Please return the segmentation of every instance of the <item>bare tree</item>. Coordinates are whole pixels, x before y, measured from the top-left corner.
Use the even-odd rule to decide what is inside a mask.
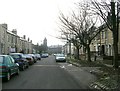
[[[93,11],[102,18],[104,22],[108,28],[109,29],[112,31],[113,37],[113,49],[114,53],[113,56],[114,54],[113,60],[115,69],[116,67],[117,69],[119,65],[118,64],[118,37],[119,23],[119,16],[118,18],[119,12],[119,5],[120,1],[118,0],[117,5],[117,7],[115,7],[115,2],[111,2],[110,4],[105,3],[107,2],[99,3],[99,2],[95,0],[91,0],[92,4],[94,7]],[[117,9],[117,13],[115,12],[116,10],[114,9]]]
[[[76,48],[76,52],[77,54],[75,56],[76,59],[80,59],[80,52],[79,51],[82,46],[82,45],[79,40],[79,38],[78,40],[76,36],[75,38],[72,38],[71,41]]]
[[[76,14],[74,11],[73,14],[72,13],[71,17],[65,17],[63,13],[61,13],[59,18],[62,24],[61,26],[63,29],[62,28],[62,32],[65,31],[66,31],[76,36],[76,38],[78,38],[80,42],[87,50],[87,55],[88,61],[92,62],[91,61],[90,49],[90,45],[92,41],[97,35],[99,32],[100,34],[101,28],[102,27],[97,28],[96,26],[97,18],[93,17],[92,16],[88,9],[89,8],[88,6],[84,6],[84,9],[80,9],[79,12],[79,14]]]
[[[58,31],[62,34],[61,35],[60,37],[56,37],[63,40],[64,40],[70,44],[71,43],[75,46],[76,50],[76,55],[75,53],[74,57],[79,60],[80,59],[79,56],[80,52],[79,54],[79,50],[81,47],[82,46],[80,42],[77,38],[76,35],[72,34],[72,32],[65,27],[61,27],[63,28],[59,27],[60,29],[60,31]]]

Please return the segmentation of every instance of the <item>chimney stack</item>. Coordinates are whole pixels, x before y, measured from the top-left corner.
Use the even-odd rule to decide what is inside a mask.
[[[23,39],[26,39],[26,35],[23,35]]]
[[[12,32],[13,33],[17,35],[17,30],[15,29],[13,29]]]

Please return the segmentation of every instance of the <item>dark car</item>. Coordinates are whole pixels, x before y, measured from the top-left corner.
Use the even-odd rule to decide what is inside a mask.
[[[30,65],[34,64],[34,60],[32,56],[27,54],[24,54],[24,55],[28,61],[29,65]]]
[[[45,58],[49,57],[49,54],[47,53],[42,53],[41,56],[41,58]]]
[[[18,76],[19,72],[19,66],[16,62],[15,64],[15,61],[11,56],[7,55],[0,55],[0,78],[2,78],[6,80],[7,81],[9,81],[11,77],[13,74],[17,74]]]
[[[37,61],[37,59],[34,54],[27,54],[31,56],[32,56],[32,57],[34,61],[35,64]]]
[[[15,62],[19,64],[19,68],[20,70],[24,70],[24,69],[29,67],[29,65],[28,61],[22,53],[11,53],[8,55],[12,56],[15,61]]]
[[[39,54],[34,54],[37,59],[37,60],[41,60],[41,55]]]

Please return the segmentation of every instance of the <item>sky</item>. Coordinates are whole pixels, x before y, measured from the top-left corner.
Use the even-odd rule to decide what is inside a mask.
[[[24,35],[26,35],[26,38],[30,37],[30,40],[32,40],[34,44],[38,44],[36,43],[42,44],[45,37],[47,38],[47,40],[48,46],[53,45],[64,45],[64,42],[63,42],[54,37],[56,37],[60,36],[59,32],[58,31],[58,21],[59,11],[61,11],[65,14],[69,14],[69,13],[75,6],[74,2],[75,3],[81,0],[0,0],[0,24],[4,23],[8,24],[8,30],[12,31],[12,29],[17,29],[17,32],[20,37],[21,37]]]

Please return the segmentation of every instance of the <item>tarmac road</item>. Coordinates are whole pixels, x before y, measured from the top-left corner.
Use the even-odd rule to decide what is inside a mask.
[[[94,80],[94,76],[90,75],[91,74],[83,71],[83,70],[72,65],[67,63],[56,63],[54,59],[54,56],[51,56],[47,58],[43,58],[36,63],[34,64],[24,71],[21,71],[19,76],[13,76],[11,80],[7,82],[3,82],[2,85],[2,89],[84,89],[88,88],[86,86],[87,83],[92,81],[93,78]]]

